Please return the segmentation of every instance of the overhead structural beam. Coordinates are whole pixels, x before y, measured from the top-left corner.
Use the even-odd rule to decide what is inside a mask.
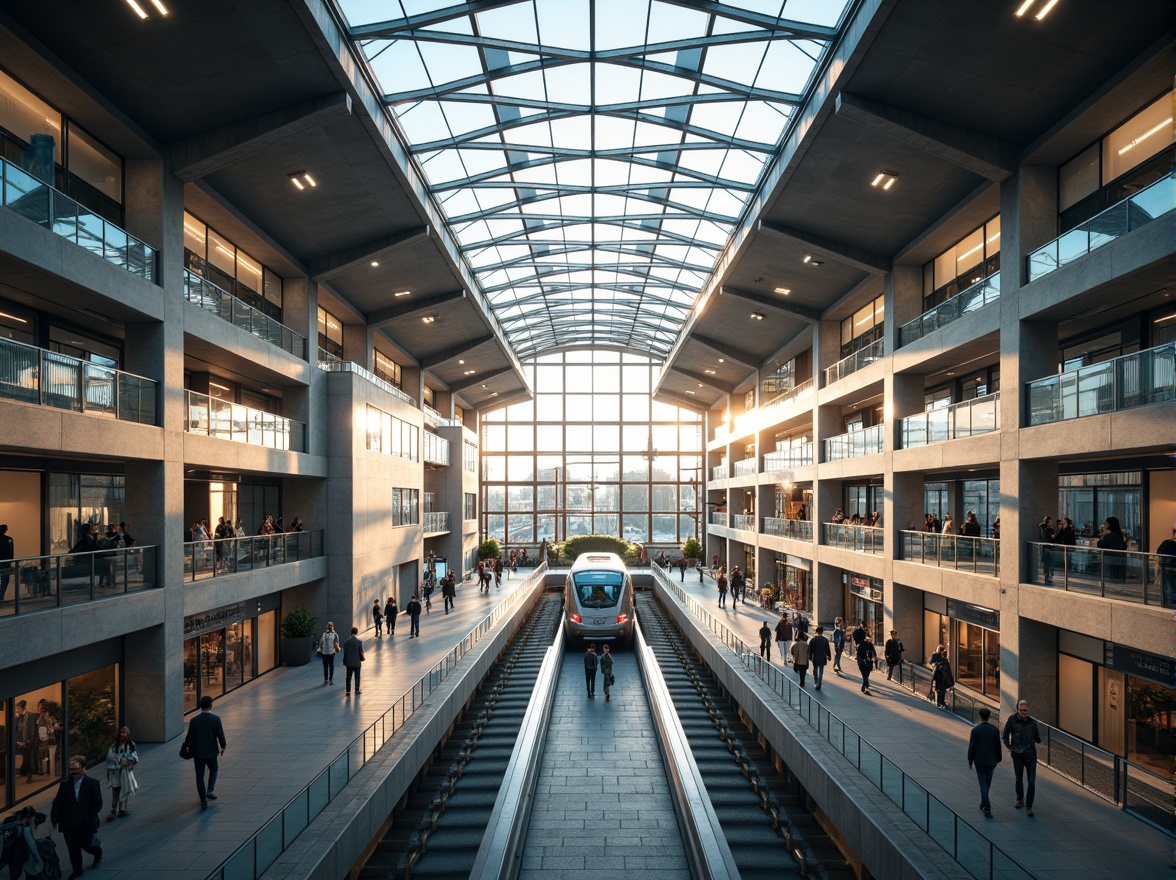
[[[704,414],[710,409],[703,402],[695,400],[693,397],[669,391],[664,390],[656,392],[653,396],[655,401],[670,403]]]
[[[455,300],[465,298],[466,294],[465,290],[456,290],[394,306],[371,313],[367,317],[367,323],[374,327],[414,313],[434,308]]]
[[[698,373],[694,371],[685,369],[678,367],[674,367],[675,371],[702,384],[710,386],[729,395],[735,393],[736,389],[735,385],[717,380],[714,376]]]
[[[295,135],[350,115],[352,102],[349,94],[341,92],[332,95],[263,114],[223,127],[200,133],[168,145],[167,152],[173,173],[184,182],[192,182]],[[300,171],[298,167],[281,171]]]
[[[871,274],[882,275],[889,271],[890,265],[889,258],[825,237],[761,219],[758,223],[758,230],[798,243],[815,256],[843,264]]]
[[[495,397],[488,397],[479,401],[470,401],[474,409],[479,412],[496,409],[518,402],[532,399],[533,395],[528,390],[521,390],[516,392]]]
[[[513,368],[505,367],[477,373],[453,382],[449,383],[449,389],[451,393],[459,393],[465,389],[485,382],[500,375],[513,372]]]
[[[718,294],[732,296],[746,300],[759,306],[776,310],[801,319],[810,324],[819,322],[821,314],[819,310],[792,304],[781,298],[769,297],[758,293],[725,286],[721,286]]]
[[[430,370],[440,365],[463,355],[484,344],[494,341],[496,337],[492,335],[487,335],[463,342],[426,356],[420,359],[419,365],[422,370]]]
[[[699,334],[694,334],[690,337],[695,341],[712,349],[732,360],[750,367],[757,370],[760,364],[749,357],[747,353],[737,348],[725,344],[710,337]]]
[[[836,98],[836,115],[874,129],[916,148],[995,182],[999,182],[1011,176],[1015,169],[1017,148],[1000,139],[879,102],[842,92]]]
[[[408,230],[394,235],[386,236],[312,260],[310,264],[310,273],[317,282],[325,281],[363,264],[384,259],[403,247],[422,241],[431,235],[430,227],[426,225]]]

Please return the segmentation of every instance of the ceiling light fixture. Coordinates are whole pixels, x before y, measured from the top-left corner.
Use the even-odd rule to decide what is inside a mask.
[[[476,370],[467,370],[469,371],[464,371],[464,375],[471,375],[475,374]]]
[[[307,186],[312,188],[317,186],[316,182],[309,172],[305,171],[299,171],[288,175],[294,186],[300,191],[306,190]]]
[[[719,358],[718,361],[720,363],[724,363],[725,361],[725,359],[723,358]]]
[[[761,313],[755,312],[750,313],[750,317],[752,320],[761,321],[766,317]]]
[[[716,371],[711,369],[707,369],[706,368],[705,373],[709,375],[715,375]]]
[[[776,287],[773,292],[783,295],[788,295],[792,292],[790,288],[780,287]]]
[[[1166,119],[1155,126],[1146,132],[1130,141],[1129,143],[1118,151],[1118,154],[1121,155],[1152,135],[1173,124],[1170,119]]]
[[[5,318],[13,320],[18,322],[22,324],[27,324],[28,320],[15,315],[4,312],[0,312],[0,318]]]
[[[886,171],[880,171],[872,181],[871,186],[876,188],[880,186],[884,190],[888,191],[898,179],[898,175],[894,173]]]
[[[695,391],[691,390],[686,390],[685,393],[689,395],[695,395]]]
[[[818,267],[822,265],[822,261],[816,260],[810,255],[805,255],[803,262],[811,267]]]
[[[127,0],[127,3],[141,20],[145,20],[148,16],[146,12],[142,8],[135,0]]]
[[[437,315],[427,315],[420,318],[424,324],[431,324],[435,323],[437,319]]]
[[[1044,6],[1033,16],[1036,21],[1042,21],[1052,10],[1059,0],[1046,0]],[[1016,17],[1021,18],[1034,6],[1037,0],[1024,0],[1014,13]]]
[[[499,392],[495,391],[490,394],[490,397],[497,397],[499,394]]]
[[[459,359],[459,365],[464,365],[465,363],[464,359]]]
[[[380,265],[378,261],[371,261],[370,265],[374,268],[379,266]]]
[[[410,295],[411,291],[404,290],[406,291],[400,291],[393,294],[396,298],[404,297]]]

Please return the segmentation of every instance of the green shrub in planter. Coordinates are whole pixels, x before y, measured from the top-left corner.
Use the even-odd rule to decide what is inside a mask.
[[[580,555],[591,552],[608,552],[615,553],[623,558],[632,553],[634,548],[630,543],[616,536],[595,534],[573,537],[564,542],[562,549],[562,554],[573,561]]]
[[[300,607],[290,610],[281,620],[281,635],[286,638],[302,638],[315,635],[317,630],[318,621],[317,617],[309,608]]]
[[[479,545],[478,555],[479,559],[497,559],[501,554],[501,549],[497,540],[492,538],[487,538]]]
[[[696,539],[691,537],[684,542],[681,549],[683,557],[687,559],[701,559],[703,550],[701,543]]]

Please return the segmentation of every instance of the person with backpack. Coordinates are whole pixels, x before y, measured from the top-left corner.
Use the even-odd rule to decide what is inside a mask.
[[[745,575],[741,572],[739,567],[735,566],[730,577],[730,585],[732,597],[732,605],[742,602],[746,604],[744,597],[744,592],[746,584],[746,580]]]
[[[902,661],[902,654],[906,651],[896,629],[890,630],[890,637],[884,645],[884,652],[887,668],[887,680],[892,682],[895,668],[898,668],[898,682],[901,686],[903,682]]]
[[[869,688],[869,677],[874,668],[877,657],[875,648],[869,636],[865,635],[861,644],[857,647],[856,656],[858,667],[862,677],[861,692],[866,695],[871,695]]]
[[[946,709],[945,695],[947,690],[953,687],[955,683],[950,664],[941,645],[936,655],[939,659],[935,663],[932,681],[932,685],[935,693],[937,708]]]
[[[834,650],[833,665],[833,671],[839,675],[842,673],[841,667],[841,657],[845,647],[846,643],[845,623],[842,617],[838,616],[835,620],[835,626],[832,635],[832,642]]]

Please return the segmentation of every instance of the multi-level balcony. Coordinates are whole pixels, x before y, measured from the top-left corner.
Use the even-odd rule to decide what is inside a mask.
[[[988,433],[1000,429],[999,410],[999,391],[971,400],[930,410],[901,420],[901,448],[910,448]]]
[[[715,526],[728,527],[729,522],[728,517],[728,513],[724,512],[710,512],[710,524]]]
[[[416,400],[395,386],[354,362],[346,361],[319,348],[317,361],[318,367],[326,372],[351,372],[364,378],[371,383],[416,408]]]
[[[189,270],[184,271],[184,294],[185,300],[203,310],[211,312],[225,321],[243,329],[255,336],[301,359],[306,357],[306,338],[230,294],[218,286]]]
[[[7,339],[0,339],[0,398],[151,425],[157,424],[157,384],[154,380]]]
[[[730,516],[731,527],[738,530],[752,531],[756,531],[756,516],[744,514],[735,514]]]
[[[157,282],[157,252],[147,244],[9,161],[0,159],[0,205],[26,218],[134,275],[153,283]]]
[[[446,511],[433,511],[423,513],[423,529],[426,534],[444,533],[450,531],[449,526],[449,513]]]
[[[90,552],[17,558],[0,565],[0,580],[4,585],[3,596],[10,601],[0,602],[0,618],[79,604],[158,587],[156,568],[156,546],[143,546]]]
[[[444,417],[440,412],[423,403],[421,408],[424,416],[425,423],[437,428],[444,427],[460,427],[462,423],[456,420]]]
[[[1159,554],[1029,542],[1028,547],[1030,555],[1031,583],[1078,593],[1166,608],[1176,608],[1176,558]]]
[[[449,466],[451,462],[450,457],[450,444],[448,439],[424,430],[423,434],[422,454],[423,461],[430,464]]]
[[[1099,213],[1076,228],[1067,232],[1030,254],[1027,259],[1029,280],[1034,281],[1141,227],[1170,212],[1176,207],[1176,189],[1170,176],[1156,181],[1147,187]]]
[[[884,352],[884,339],[879,339],[842,359],[825,370],[825,383],[826,387],[865,367],[882,359]]]
[[[1027,384],[1028,415],[1026,424],[1033,426],[1133,408],[1176,399],[1176,342],[1167,344],[1037,380]]]
[[[813,540],[813,522],[805,520],[778,518],[763,518],[763,534],[768,535],[788,538],[794,540],[810,542]]]
[[[744,459],[734,462],[733,471],[735,477],[755,476],[758,472],[758,459],[754,457],[750,458]]]
[[[809,397],[813,393],[814,384],[811,378],[795,385],[791,388],[761,402],[757,410],[760,415],[764,417],[761,423],[765,423],[770,420],[776,412],[803,398]]]
[[[727,479],[727,467],[726,463],[721,465],[712,467],[710,470],[710,481],[716,481]]]
[[[899,331],[899,346],[906,346],[934,331],[997,300],[1000,295],[1000,273],[998,272],[974,284],[913,320],[903,325]]]
[[[849,523],[823,523],[821,527],[822,544],[836,548],[875,555],[883,554],[885,550],[885,531],[884,527],[867,526]]]
[[[773,451],[764,455],[764,471],[766,472],[811,466],[813,462],[813,443],[810,441],[806,443],[794,445],[787,449]]]
[[[321,557],[324,552],[324,532],[319,530],[236,538],[228,538],[184,543],[184,578],[186,582],[251,571]]]
[[[884,425],[881,424],[828,438],[823,441],[824,449],[824,461],[829,462],[881,453],[884,449]]]
[[[903,529],[901,555],[902,560],[919,564],[983,574],[999,576],[999,539],[937,534]]]
[[[274,414],[193,391],[186,391],[186,432],[272,449],[306,452],[306,428],[303,423]]]

